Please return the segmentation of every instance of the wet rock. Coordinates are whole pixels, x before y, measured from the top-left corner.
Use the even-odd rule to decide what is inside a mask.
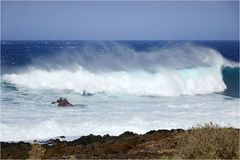
[[[58,139],[51,139],[46,142],[49,144],[58,144],[62,142]]]

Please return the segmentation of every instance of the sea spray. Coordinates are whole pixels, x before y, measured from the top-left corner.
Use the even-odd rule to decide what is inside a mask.
[[[110,42],[58,41],[13,41],[2,44],[1,105],[1,141],[18,141],[22,140],[47,139],[58,136],[77,137],[90,134],[101,135],[118,135],[126,131],[131,131],[141,134],[151,130],[181,128],[186,129],[195,124],[212,121],[219,124],[228,125],[239,128],[239,100],[235,94],[239,92],[238,86],[239,80],[238,48],[238,42],[213,41],[193,42],[195,44],[202,44],[202,46],[181,42],[143,41],[138,42],[133,41],[114,43]],[[50,103],[60,97],[66,97],[75,107],[59,107]],[[83,89],[97,94],[91,96],[82,96]],[[170,42],[171,45],[163,45]],[[228,61],[233,59],[235,63]]]
[[[28,73],[5,75],[4,79],[16,85],[33,89],[66,89],[81,93],[85,90],[92,93],[104,92],[108,94],[127,94],[144,95],[167,96],[206,94],[223,91],[226,87],[222,79],[221,71],[217,68],[211,67],[204,67],[190,68],[179,70],[162,69],[158,72],[153,73],[144,71],[128,71],[130,72],[123,71],[103,73],[93,73],[86,70],[81,67],[75,71],[63,70],[53,70],[49,71],[36,69],[31,69]]]
[[[4,80],[16,85],[33,89],[66,89],[81,93],[85,90],[92,93],[103,92],[109,94],[129,94],[140,95],[163,96],[195,95],[198,94],[209,94],[226,90],[221,71],[222,66],[234,66],[235,64],[223,58],[219,52],[209,48],[196,46],[188,43],[188,44],[173,46],[169,48],[156,49],[145,52],[138,52],[128,47],[113,43],[111,43],[106,46],[102,44],[101,46],[103,50],[99,53],[95,48],[86,47],[88,48],[83,50],[81,54],[74,54],[70,55],[62,54],[55,58],[51,58],[40,66],[31,65],[23,72],[12,74],[5,74],[3,77]],[[61,66],[49,68],[54,59],[58,63],[62,62]],[[45,66],[48,62],[48,67]],[[97,54],[102,56],[97,56]]]

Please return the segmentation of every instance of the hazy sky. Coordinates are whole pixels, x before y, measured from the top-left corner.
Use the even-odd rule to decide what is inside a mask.
[[[166,2],[162,1],[158,2],[131,2],[127,1],[123,2],[102,2],[56,1],[40,1],[36,2],[30,1],[7,1],[1,3],[1,38],[4,40],[234,40],[238,39],[239,33],[239,1],[233,1],[224,2],[220,1],[203,1],[197,2],[191,1],[173,2]]]

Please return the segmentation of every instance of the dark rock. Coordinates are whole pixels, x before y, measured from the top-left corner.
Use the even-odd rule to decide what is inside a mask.
[[[90,144],[96,142],[101,142],[102,138],[100,135],[98,135],[96,136],[91,134],[87,136],[83,136],[78,139],[77,139],[73,141],[72,142],[73,145],[81,145],[79,144],[84,145]]]
[[[46,142],[49,144],[57,144],[62,142],[58,139],[51,139]]]
[[[159,130],[155,131],[157,130],[152,130],[146,133],[147,134],[162,133],[160,134],[172,132],[174,131],[172,130],[160,129],[162,130]]]
[[[75,158],[80,159],[134,159],[145,159],[147,158],[158,159],[162,157],[171,157],[175,154],[176,146],[175,136],[182,130],[160,130],[156,131],[154,130],[142,135],[127,131],[118,136],[111,136],[107,134],[103,136],[91,134],[87,136],[83,136],[75,140],[69,142],[65,141],[61,141],[58,139],[51,139],[47,141],[47,144],[40,144],[40,146],[35,146],[39,150],[45,152],[40,154],[42,159],[61,159],[66,158],[71,159]],[[1,158],[23,159],[27,159],[29,155],[28,154],[31,149],[31,144],[22,142],[16,143],[2,143]],[[60,136],[61,138],[65,136]]]
[[[28,157],[28,153],[31,149],[31,144],[29,143],[20,142],[16,143],[7,143],[1,142],[1,154],[0,158],[3,159],[27,159]]]
[[[120,137],[129,136],[131,136],[138,135],[132,132],[127,131],[122,134],[118,136]]]
[[[156,132],[161,133],[167,133],[172,132],[170,130],[162,129],[163,130],[159,130]]]
[[[150,131],[145,134],[141,135],[136,134],[132,132],[125,132],[121,135],[117,136],[104,135],[103,137],[98,135],[93,135],[83,136],[73,141],[68,142],[66,141],[61,141],[58,139],[53,139],[47,140],[48,144],[32,144],[23,142],[13,143],[1,142],[1,159],[24,159],[36,157],[44,159],[163,159],[174,159],[179,158],[180,148],[179,137],[183,134],[180,132],[187,132],[181,129],[176,129],[172,130],[160,130],[156,131],[154,130]],[[239,129],[235,131],[239,133]],[[32,157],[28,154],[31,153]]]
[[[173,129],[170,131],[175,132],[179,132],[180,133],[186,131],[182,129]]]
[[[95,94],[90,93],[85,90],[84,90],[82,94],[82,96],[93,96]]]
[[[152,134],[158,132],[156,130],[152,130],[146,133],[147,134]]]
[[[66,98],[59,98],[58,100],[51,103],[52,104],[58,103],[59,108],[60,107],[73,106]]]

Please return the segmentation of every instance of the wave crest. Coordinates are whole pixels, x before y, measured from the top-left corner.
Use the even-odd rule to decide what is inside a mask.
[[[221,69],[222,66],[233,66],[233,63],[225,59],[216,51],[212,49],[185,44],[181,46],[166,48],[152,50],[146,53],[140,53],[124,46],[116,46],[105,49],[102,59],[92,55],[97,54],[92,50],[87,59],[85,53],[69,55],[68,58],[62,58],[63,55],[58,57],[68,62],[68,66],[64,65],[59,68],[51,69],[32,65],[28,70],[17,74],[4,74],[3,79],[9,82],[17,85],[34,89],[67,89],[82,93],[85,89],[86,90],[92,93],[104,92],[110,94],[128,94],[143,95],[166,96],[191,95],[202,94],[210,94],[216,92],[221,92],[225,90],[226,86],[223,80]],[[53,63],[47,62],[48,66]]]

